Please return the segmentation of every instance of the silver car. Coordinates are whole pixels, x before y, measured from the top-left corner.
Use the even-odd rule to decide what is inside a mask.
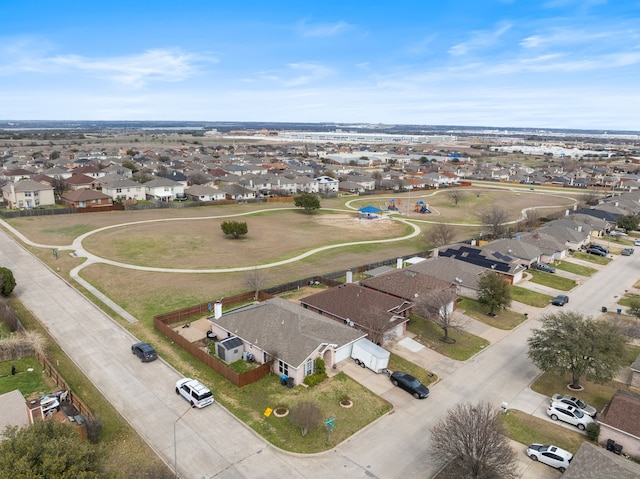
[[[587,404],[583,401],[576,397],[567,395],[559,394],[554,394],[551,399],[551,402],[561,402],[579,409],[591,417],[595,418],[597,414],[596,408]]]

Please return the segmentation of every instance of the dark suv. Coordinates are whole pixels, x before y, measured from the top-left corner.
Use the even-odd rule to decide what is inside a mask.
[[[543,271],[550,273],[555,273],[556,271],[556,269],[552,267],[547,264],[543,263],[539,263],[534,267],[538,270]]]
[[[569,297],[565,295],[557,295],[551,302],[551,304],[557,306],[563,306],[569,302]]]
[[[143,342],[138,342],[131,346],[132,353],[138,356],[142,362],[149,362],[157,359],[157,354],[153,347],[147,343]]]
[[[591,247],[586,250],[586,253],[593,254],[598,256],[605,257],[607,256],[607,253],[601,249],[599,248]]]
[[[609,253],[609,249],[606,247],[596,243],[593,243],[588,246],[588,249],[597,249],[607,254]]]

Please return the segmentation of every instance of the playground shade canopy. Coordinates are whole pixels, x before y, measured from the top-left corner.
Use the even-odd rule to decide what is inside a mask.
[[[383,211],[382,210],[376,207],[372,206],[367,206],[357,210],[361,213],[380,213]]]

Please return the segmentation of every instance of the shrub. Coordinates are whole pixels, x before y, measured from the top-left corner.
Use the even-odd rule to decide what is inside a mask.
[[[314,364],[314,368],[315,374],[324,374],[326,373],[326,369],[325,362],[322,358],[319,357],[315,359]]]
[[[309,375],[304,378],[304,383],[309,386],[312,387],[324,381],[327,377],[326,373],[321,373],[323,374],[314,373],[316,374]]]
[[[597,442],[599,437],[600,431],[600,425],[596,423],[591,423],[587,425],[586,430],[586,434],[589,440],[593,442]]]

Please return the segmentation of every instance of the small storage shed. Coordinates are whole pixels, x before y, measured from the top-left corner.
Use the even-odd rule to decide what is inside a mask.
[[[236,360],[242,359],[244,347],[243,346],[243,342],[240,338],[233,336],[235,337],[230,337],[216,343],[216,353],[219,358],[228,363],[236,362]]]

